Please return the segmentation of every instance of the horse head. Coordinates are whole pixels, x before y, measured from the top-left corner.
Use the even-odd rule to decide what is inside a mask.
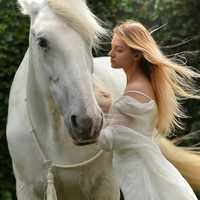
[[[30,16],[31,22],[29,41],[29,65],[32,69],[31,76],[34,74],[40,93],[44,96],[50,96],[64,119],[65,125],[75,144],[80,145],[95,143],[103,124],[103,117],[102,112],[98,105],[94,94],[93,75],[93,67],[92,48],[97,42],[100,34],[104,34],[104,29],[100,26],[95,18],[88,8],[84,0],[19,0],[20,5],[23,13]],[[36,98],[33,94],[33,89],[28,90],[29,96]]]

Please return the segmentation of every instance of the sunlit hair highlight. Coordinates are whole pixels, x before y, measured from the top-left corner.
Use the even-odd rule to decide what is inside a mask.
[[[143,53],[143,62],[146,65],[141,67],[149,69],[143,69],[149,72],[146,74],[150,80],[156,97],[156,101],[158,108],[158,120],[157,127],[158,133],[165,136],[169,134],[176,126],[183,129],[183,124],[180,120],[180,118],[187,118],[188,116],[184,113],[183,108],[179,100],[183,99],[188,98],[200,99],[200,97],[197,93],[199,90],[195,88],[195,83],[194,85],[195,78],[200,78],[200,74],[192,67],[179,64],[171,60],[164,55],[159,48],[157,44],[153,38],[151,34],[141,23],[133,21],[128,21],[116,27],[113,32],[119,36],[129,47],[133,49],[138,50]]]

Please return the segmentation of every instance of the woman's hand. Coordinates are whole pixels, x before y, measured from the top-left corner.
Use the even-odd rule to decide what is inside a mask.
[[[110,110],[112,106],[112,97],[111,93],[110,93],[106,90],[102,87],[104,86],[96,85],[95,86],[95,93],[98,104],[104,113],[108,113]]]

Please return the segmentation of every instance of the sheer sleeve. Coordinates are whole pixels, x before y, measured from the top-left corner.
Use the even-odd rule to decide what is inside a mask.
[[[98,139],[98,145],[103,149],[107,151],[110,151],[120,149],[121,149],[122,145],[123,147],[128,146],[131,141],[134,142],[133,139],[133,135],[141,135],[142,131],[143,133],[145,129],[149,129],[147,127],[147,123],[146,118],[144,121],[144,114],[149,113],[147,112],[152,112],[153,105],[149,104],[138,103],[138,102],[132,100],[132,98],[127,97],[123,97],[113,105],[111,115],[108,119],[106,123],[106,127],[103,128]],[[138,124],[142,123],[142,125]]]
[[[101,130],[100,135],[98,139],[98,144],[100,148],[105,150],[106,151],[111,151],[115,149],[116,149],[117,146],[116,146],[119,141],[115,141],[119,139],[119,131],[129,127],[129,124],[133,121],[133,117],[130,117],[124,113],[114,113],[111,115],[111,119],[110,119],[106,122],[106,126]]]
[[[98,143],[97,143],[100,148],[106,151],[111,151],[113,148],[113,131],[114,133],[113,127],[109,126],[103,129],[102,130],[98,139]]]

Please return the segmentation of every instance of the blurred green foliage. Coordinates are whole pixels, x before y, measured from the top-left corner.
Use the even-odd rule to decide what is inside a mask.
[[[175,55],[179,58],[185,57],[187,60],[187,64],[200,69],[200,55],[199,51],[200,39],[200,0],[114,0],[88,0],[88,4],[92,11],[106,24],[104,24],[108,29],[112,29],[117,24],[128,19],[138,20],[151,30],[165,24],[165,26],[152,34],[158,43],[163,51],[168,55]],[[13,175],[10,157],[8,152],[5,133],[8,103],[9,91],[13,77],[21,61],[28,46],[29,21],[28,17],[22,16],[19,11],[16,0],[0,0],[0,84],[0,139],[0,200],[15,200],[15,181]],[[185,124],[185,131],[177,130],[175,134],[180,135],[200,129],[200,117],[199,102],[192,100],[187,100],[184,105],[185,111],[191,118],[184,120]],[[97,54],[98,56],[102,55],[106,55],[110,47],[110,40],[107,40]],[[185,144],[190,145],[197,142],[200,138],[198,135],[194,141],[187,140]],[[191,40],[188,42],[184,41]]]

